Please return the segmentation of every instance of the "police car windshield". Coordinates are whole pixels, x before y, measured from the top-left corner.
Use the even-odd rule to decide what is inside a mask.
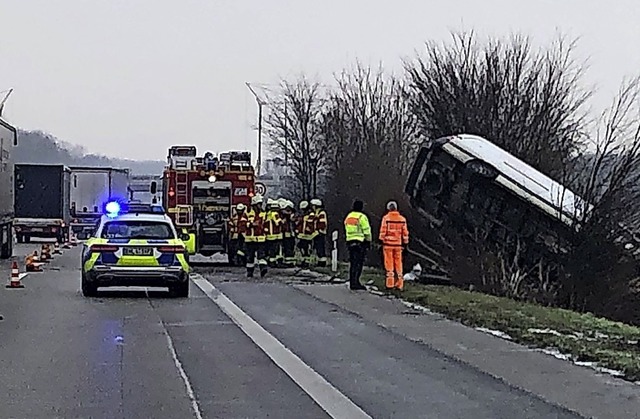
[[[174,235],[170,225],[164,222],[144,221],[130,220],[132,221],[113,221],[105,223],[101,233],[101,238],[112,239],[173,239]]]

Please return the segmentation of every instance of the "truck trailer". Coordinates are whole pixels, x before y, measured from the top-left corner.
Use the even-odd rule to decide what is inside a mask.
[[[81,240],[89,237],[93,232],[104,210],[106,203],[113,200],[120,201],[126,201],[128,192],[130,174],[128,169],[122,168],[100,167],[71,166],[70,208],[71,216],[70,228]]]
[[[0,117],[0,258],[4,259],[11,258],[13,250],[13,238],[14,208],[14,164],[12,157],[11,148],[18,145],[17,129]]]
[[[15,215],[14,228],[19,243],[29,242],[32,237],[55,238],[61,243],[68,239],[70,219],[70,185],[71,171],[66,165],[29,164],[15,164]]]

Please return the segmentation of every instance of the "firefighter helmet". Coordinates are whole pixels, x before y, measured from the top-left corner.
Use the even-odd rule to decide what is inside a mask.
[[[236,210],[239,211],[243,211],[247,208],[246,207],[244,204],[240,203],[236,206]]]
[[[278,205],[280,209],[286,209],[288,207],[288,203],[286,199],[282,199],[278,200]]]
[[[322,206],[322,201],[319,199],[312,199],[310,202],[311,205],[314,206],[318,206],[318,207]]]
[[[299,206],[300,210],[304,210],[308,208],[309,203],[305,200],[304,200],[300,202]]]
[[[252,197],[251,202],[252,205],[259,205],[263,203],[263,197],[260,195],[256,195]]]

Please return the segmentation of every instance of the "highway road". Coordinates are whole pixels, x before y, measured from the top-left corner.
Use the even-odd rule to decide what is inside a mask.
[[[42,273],[31,273],[23,279],[25,289],[0,289],[0,371],[0,418],[326,418],[571,418],[579,416],[445,355],[342,308],[302,291],[294,282],[273,273],[271,278],[247,280],[238,269],[222,267],[203,269],[192,278],[190,299],[173,299],[164,290],[134,289],[108,289],[95,298],[85,298],[80,294],[79,246],[55,258]],[[22,244],[14,252],[22,264],[23,256],[37,244]],[[11,263],[1,261],[0,275],[8,281]],[[325,285],[349,293],[344,285]]]

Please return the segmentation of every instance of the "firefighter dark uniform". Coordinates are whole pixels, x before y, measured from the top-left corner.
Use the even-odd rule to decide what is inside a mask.
[[[285,267],[293,267],[296,261],[295,254],[295,229],[294,212],[293,214],[294,205],[292,201],[284,200],[281,204],[281,209],[282,223],[281,230],[283,235],[282,250],[283,259]]]
[[[240,265],[244,263],[245,256],[244,249],[244,235],[246,231],[246,208],[244,204],[241,203],[236,206],[236,212],[230,219],[228,223],[228,235],[229,239],[228,248],[228,252],[229,262],[235,265]]]
[[[310,201],[313,208],[314,219],[313,246],[318,259],[318,266],[326,266],[327,262],[326,249],[327,221],[327,215],[325,211],[322,207],[322,201],[318,199],[314,199]]]
[[[300,209],[303,213],[298,217],[298,221],[296,225],[296,234],[298,238],[298,244],[301,254],[301,266],[305,267],[310,265],[311,261],[311,254],[315,225],[315,217],[313,211],[309,208],[307,200],[300,203]]]
[[[259,266],[261,278],[265,276],[267,272],[267,263],[265,249],[266,239],[264,229],[264,222],[267,214],[262,210],[262,197],[257,195],[252,198],[252,209],[246,213],[246,219],[245,248],[247,260],[246,265],[248,277],[253,277],[256,259]]]
[[[264,229],[266,241],[266,248],[269,266],[274,267],[278,261],[278,257],[283,236],[281,232],[281,221],[278,202],[270,199],[268,201],[268,211],[266,214],[264,225]]]

